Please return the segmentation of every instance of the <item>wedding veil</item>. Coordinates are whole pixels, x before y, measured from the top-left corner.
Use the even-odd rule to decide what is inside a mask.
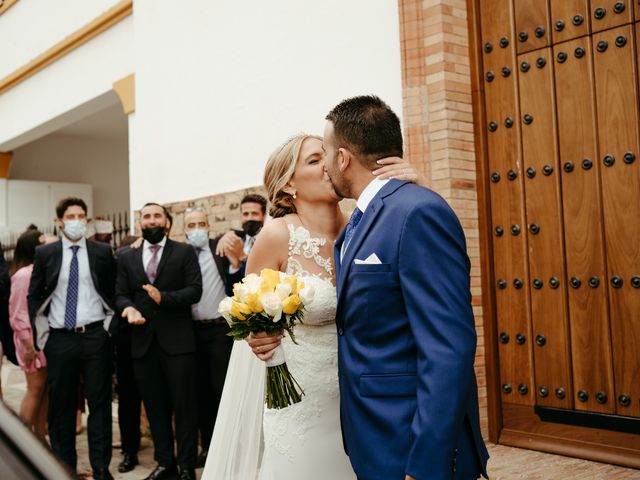
[[[234,343],[214,430],[205,466],[201,480],[252,480],[257,478],[262,449],[262,426],[265,392],[265,363],[259,360],[252,352],[248,344],[242,340]]]

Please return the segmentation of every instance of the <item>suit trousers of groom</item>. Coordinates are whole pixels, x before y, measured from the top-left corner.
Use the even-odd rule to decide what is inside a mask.
[[[77,463],[76,442],[76,430],[77,391],[81,374],[84,380],[84,390],[88,403],[89,415],[87,420],[90,464],[94,470],[103,470],[108,468],[111,459],[112,445],[111,375],[112,368],[110,339],[103,327],[103,322],[96,322],[89,325],[84,333],[78,333],[61,329],[52,329],[44,350],[47,361],[49,396],[48,430],[53,451],[75,473]]]

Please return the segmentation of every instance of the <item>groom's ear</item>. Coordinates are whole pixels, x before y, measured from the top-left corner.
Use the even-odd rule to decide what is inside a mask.
[[[345,148],[338,148],[338,166],[340,171],[343,172],[348,168],[353,160],[353,156],[349,150]]]

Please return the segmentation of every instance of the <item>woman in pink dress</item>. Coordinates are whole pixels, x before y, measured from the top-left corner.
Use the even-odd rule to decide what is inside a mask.
[[[43,234],[39,231],[29,229],[18,238],[14,255],[14,273],[11,279],[11,290],[9,306],[10,323],[14,333],[14,340],[17,358],[20,366],[25,372],[27,384],[27,390],[22,402],[19,415],[29,427],[33,429],[36,435],[43,439],[46,433],[47,400],[46,387],[47,373],[45,357],[43,351],[35,351],[33,335],[28,309],[27,296],[33,268],[33,261],[36,247],[43,242]]]

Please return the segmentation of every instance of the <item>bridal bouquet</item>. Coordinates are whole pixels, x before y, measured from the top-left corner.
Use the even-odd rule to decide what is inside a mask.
[[[259,275],[249,274],[240,282],[234,285],[234,296],[225,298],[219,305],[219,312],[227,321],[231,329],[230,335],[236,340],[241,340],[247,337],[250,333],[263,331],[271,335],[279,334],[286,329],[292,341],[296,344],[293,330],[296,322],[302,322],[304,307],[313,300],[314,292],[312,286],[306,286],[295,276],[269,269],[263,269]],[[299,402],[304,393],[288,369],[281,346],[278,346],[272,359],[266,361],[266,403],[269,408],[280,409]]]

